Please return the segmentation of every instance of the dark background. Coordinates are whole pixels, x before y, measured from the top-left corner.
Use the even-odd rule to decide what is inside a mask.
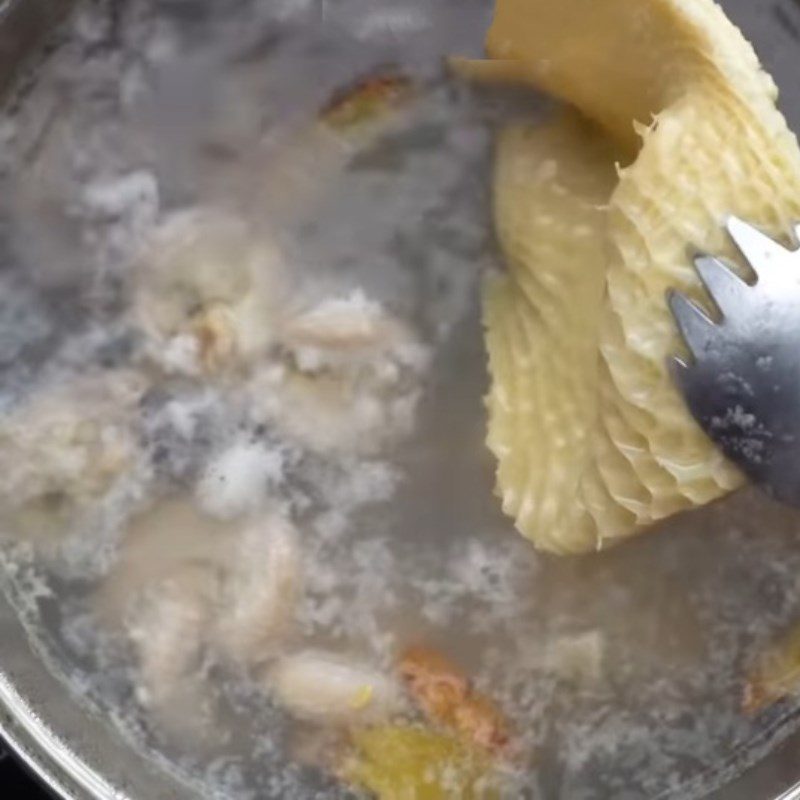
[[[0,797],[16,800],[54,800],[53,796],[43,789],[39,783],[28,775],[27,771],[17,763],[15,758],[11,756],[0,740]]]

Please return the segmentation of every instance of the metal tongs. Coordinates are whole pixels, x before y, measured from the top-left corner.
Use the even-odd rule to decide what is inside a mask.
[[[669,291],[667,299],[692,358],[673,357],[669,366],[691,412],[704,431],[749,478],[781,502],[800,507],[800,250],[789,250],[754,227],[733,216],[726,221],[727,231],[755,274],[755,283],[747,283],[719,258],[701,254],[694,259],[695,268],[719,312],[720,320],[713,320],[701,307],[678,291]],[[795,238],[800,240],[800,224],[794,228]]]

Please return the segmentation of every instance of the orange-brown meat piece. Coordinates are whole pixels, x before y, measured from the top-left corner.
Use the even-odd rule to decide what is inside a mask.
[[[469,679],[459,667],[435,650],[424,647],[412,647],[405,652],[398,664],[398,671],[415,703],[430,721],[454,730],[482,748],[493,753],[498,753],[507,747],[510,737],[508,722],[503,714],[490,699],[473,688]]]

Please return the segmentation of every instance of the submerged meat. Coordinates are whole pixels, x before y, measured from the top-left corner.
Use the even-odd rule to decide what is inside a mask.
[[[54,387],[41,389],[4,418],[0,426],[0,515],[12,533],[32,539],[68,532],[73,524],[112,488],[118,478],[132,468],[137,455],[133,423],[135,408],[145,388],[143,380],[135,372],[121,371],[96,374]]]
[[[243,672],[277,656],[287,639],[301,588],[301,562],[297,530],[280,514],[264,512],[257,517],[230,523],[207,516],[183,496],[163,500],[134,520],[115,566],[94,599],[99,618],[112,627],[124,625],[136,645],[144,703],[168,713],[189,694],[199,690],[201,663],[224,663]]]
[[[742,700],[742,710],[749,715],[755,715],[786,699],[797,695],[800,690],[800,627],[795,625],[778,640],[761,652],[747,675]]]
[[[114,567],[106,577],[96,596],[96,606],[100,617],[110,625],[119,625],[129,612],[132,600],[148,592],[149,588],[166,580],[189,565],[223,566],[231,549],[231,536],[225,524],[202,513],[183,494],[159,500],[136,516],[130,521]]]
[[[274,513],[248,523],[238,536],[235,552],[222,591],[215,635],[215,640],[226,656],[236,662],[248,665],[274,657],[289,631],[301,589],[301,558],[297,530],[284,518]]]
[[[495,184],[496,224],[509,271],[488,281],[484,298],[492,382],[488,442],[498,461],[497,482],[505,511],[538,547],[558,553],[584,553],[618,542],[679,511],[710,502],[741,485],[742,476],[722,458],[690,417],[667,371],[667,357],[683,347],[663,296],[672,286],[701,301],[704,293],[689,260],[688,246],[735,257],[721,225],[725,215],[736,213],[780,237],[800,214],[800,149],[775,105],[776,87],[760,67],[751,47],[712,0],[643,0],[633,14],[628,0],[588,3],[581,0],[499,0],[487,46],[491,61],[459,65],[475,77],[529,83],[576,107],[540,129],[514,127],[499,142]]]
[[[414,647],[405,652],[398,665],[398,670],[412,698],[431,722],[449,728],[477,747],[492,753],[499,753],[508,745],[510,738],[508,722],[498,707],[485,695],[474,689],[466,675],[458,667],[435,650],[419,647]]]
[[[305,651],[282,659],[268,676],[268,682],[278,702],[299,718],[331,723],[373,723],[385,720],[401,707],[399,688],[394,681],[379,670],[327,653],[312,651]]]
[[[201,662],[206,631],[212,623],[216,600],[217,576],[211,566],[185,565],[166,578],[154,582],[139,596],[128,622],[129,635],[137,650],[140,673],[140,698],[145,705],[154,708],[171,708],[184,702],[197,702],[200,690]],[[190,705],[182,710],[189,715],[195,711]]]
[[[283,220],[295,221],[300,216],[308,216],[310,211],[331,189],[354,157],[400,127],[408,116],[416,89],[411,78],[389,68],[365,76],[335,93],[313,121],[298,130],[293,130],[289,139],[272,153],[265,173],[269,175],[269,180],[264,182],[257,201],[268,224],[278,224]]]
[[[274,340],[282,303],[280,258],[271,245],[256,239],[241,220],[225,212],[212,209],[196,208],[172,214],[157,228],[136,267],[135,318],[148,338],[148,350],[153,360],[168,372],[209,376],[242,368],[263,354]]]
[[[360,291],[354,291],[349,296],[329,298],[288,318],[281,330],[280,339],[285,357],[282,363],[269,365],[256,376],[252,388],[257,402],[270,421],[304,446],[319,452],[337,451],[370,452],[410,431],[420,392],[419,380],[428,363],[428,353],[409,328],[394,318],[379,304],[369,299]]]
[[[386,70],[363,78],[335,94],[321,112],[319,122],[344,135],[352,136],[369,126],[375,126],[385,121],[386,117],[399,106],[408,102],[414,87],[410,78],[395,71]]]

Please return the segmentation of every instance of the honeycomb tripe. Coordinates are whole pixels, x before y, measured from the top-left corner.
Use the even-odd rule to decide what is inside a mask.
[[[776,106],[777,88],[760,66],[752,47],[712,0],[499,0],[487,43],[488,61],[460,62],[460,69],[474,78],[530,84],[565,101],[570,108],[540,128],[516,124],[502,134],[498,147],[495,184],[496,227],[508,270],[486,282],[484,304],[491,377],[488,444],[498,460],[497,486],[505,511],[538,547],[558,553],[585,553],[624,539],[675,513],[713,501],[741,485],[743,478],[717,451],[690,417],[667,369],[667,357],[683,348],[664,298],[671,286],[703,302],[708,301],[690,262],[689,247],[737,259],[722,224],[733,213],[781,238],[800,214],[800,149]]]

